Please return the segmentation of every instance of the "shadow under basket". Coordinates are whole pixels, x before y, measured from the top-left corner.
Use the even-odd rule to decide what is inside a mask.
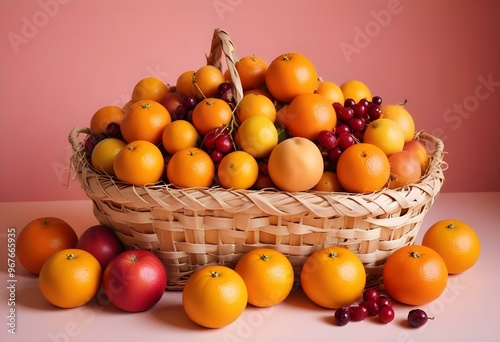
[[[72,164],[78,180],[92,202],[95,216],[100,223],[113,228],[120,239],[129,248],[138,248],[152,251],[163,261],[167,274],[167,290],[181,290],[192,273],[200,267],[210,264],[233,266],[245,252],[258,247],[266,247],[278,250],[288,257],[293,265],[297,283],[303,263],[314,252],[327,246],[340,246],[355,252],[364,264],[367,275],[367,288],[380,284],[383,266],[389,255],[400,247],[413,244],[425,215],[439,192],[444,180],[443,141],[422,131],[417,138],[431,147],[431,157],[427,171],[419,181],[397,189],[385,189],[372,193],[363,194],[319,192],[314,191],[291,193],[273,189],[259,190],[230,190],[219,188],[176,188],[168,184],[160,183],[150,186],[138,187],[123,183],[92,168],[85,153],[84,144],[77,138],[81,134],[87,135],[91,132],[86,128],[74,128],[68,136],[74,150]]]

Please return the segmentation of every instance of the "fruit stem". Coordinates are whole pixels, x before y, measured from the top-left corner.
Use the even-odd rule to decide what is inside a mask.
[[[337,257],[339,255],[335,252],[330,252],[332,251],[328,252],[328,257],[333,258],[333,257]]]
[[[265,261],[269,259],[269,256],[266,254],[262,254],[260,257],[261,260]]]
[[[218,277],[219,276],[218,272],[214,271],[210,271],[211,276],[214,278]]]
[[[70,260],[75,258],[75,254],[70,254],[66,255],[67,260]]]
[[[420,256],[421,255],[417,252],[414,251],[410,252],[410,256],[414,258],[419,258]]]
[[[455,225],[451,223],[446,226],[446,227],[450,229],[456,228],[455,227]]]

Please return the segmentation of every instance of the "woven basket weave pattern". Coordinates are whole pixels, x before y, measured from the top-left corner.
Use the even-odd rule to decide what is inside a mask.
[[[68,136],[74,151],[72,162],[77,178],[88,196],[93,202],[94,214],[98,221],[113,228],[123,243],[132,248],[139,248],[152,251],[164,262],[168,279],[167,290],[181,290],[194,269],[213,263],[232,267],[245,252],[255,247],[270,247],[284,253],[292,263],[297,277],[303,264],[309,255],[323,247],[335,245],[347,248],[358,254],[367,272],[367,286],[373,286],[380,282],[382,269],[386,259],[394,250],[414,242],[425,214],[439,192],[444,180],[443,141],[423,132],[418,137],[433,148],[430,164],[426,173],[419,182],[395,190],[385,189],[374,193],[364,194],[309,192],[290,193],[272,189],[260,190],[228,190],[220,188],[196,188],[178,189],[166,184],[138,187],[123,183],[92,168],[85,154],[84,144],[78,136],[91,134],[88,128],[74,128]],[[228,64],[235,64],[234,47],[224,32],[216,31],[208,63],[219,66],[217,62],[223,52]],[[235,92],[237,98],[240,91],[237,81]]]

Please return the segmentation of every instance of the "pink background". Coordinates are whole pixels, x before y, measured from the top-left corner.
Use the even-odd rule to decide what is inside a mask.
[[[111,104],[121,105],[128,101],[132,88],[139,79],[151,74],[173,85],[181,72],[201,67],[209,50],[214,28],[221,27],[230,33],[239,57],[254,53],[269,62],[279,54],[291,51],[301,52],[312,59],[322,77],[339,84],[350,79],[361,79],[388,104],[397,104],[408,98],[407,109],[412,113],[418,129],[432,133],[445,141],[446,159],[449,165],[442,192],[483,191],[500,191],[498,145],[500,74],[499,22],[500,2],[493,0],[470,1],[446,0],[375,0],[336,1],[328,0],[187,0],[181,1],[145,0],[123,1],[70,0],[0,0],[0,100],[2,104],[0,118],[0,201],[34,201],[84,199],[85,195],[76,181],[69,180],[68,168],[71,149],[66,137],[74,126],[88,126],[92,114],[100,107]]]

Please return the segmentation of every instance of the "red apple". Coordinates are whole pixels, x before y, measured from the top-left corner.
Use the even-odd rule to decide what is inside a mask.
[[[116,306],[124,311],[133,312],[145,311],[153,307],[162,297],[166,287],[167,279],[166,271],[162,262],[158,257],[151,252],[145,250],[137,249],[124,251],[113,259],[106,268],[103,275],[103,288],[110,301]]]
[[[417,140],[412,140],[404,144],[403,150],[408,151],[414,154],[417,158],[421,167],[421,171],[423,175],[424,174],[426,170],[429,163],[429,154],[427,149],[425,145],[421,142]]]
[[[93,255],[99,262],[103,271],[111,260],[120,253],[124,251],[124,246],[112,229],[104,225],[95,225],[86,229],[80,237],[77,243],[76,248],[84,250]]]

